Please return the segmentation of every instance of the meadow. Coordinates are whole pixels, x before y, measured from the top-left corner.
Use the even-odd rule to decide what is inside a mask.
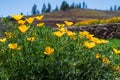
[[[44,16],[45,15],[31,17],[27,18],[22,18],[25,16],[21,15],[13,15],[11,16],[15,21],[11,24],[5,23],[5,25],[10,25],[8,30],[4,31],[2,35],[5,36],[0,39],[0,79],[3,80],[59,80],[111,80],[115,80],[115,79],[119,80],[120,78],[120,43],[119,45],[120,41],[119,39],[100,39],[98,38],[86,31],[77,32],[73,32],[68,30],[69,26],[74,25],[72,22],[66,21],[65,20],[63,24],[56,24],[58,28],[54,30],[47,26],[42,22],[33,25],[33,21],[36,20],[40,21]]]

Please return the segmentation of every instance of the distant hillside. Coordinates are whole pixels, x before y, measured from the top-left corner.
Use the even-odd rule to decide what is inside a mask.
[[[120,11],[112,11],[100,10],[86,9],[70,9],[72,10],[64,11],[59,11],[50,13],[46,13],[45,12],[44,17],[42,21],[44,21],[47,25],[51,26],[55,26],[55,23],[63,23],[64,19],[65,20],[76,22],[85,20],[90,19],[105,19],[114,17],[118,17],[119,16],[120,18]]]
[[[109,11],[99,10],[85,9],[74,9],[66,11],[61,11],[50,13],[43,14],[45,15],[45,16],[43,20],[70,20],[75,21],[73,20],[78,21],[88,19],[92,19],[90,18],[95,19],[103,19],[110,18],[116,16],[120,16],[120,11]]]

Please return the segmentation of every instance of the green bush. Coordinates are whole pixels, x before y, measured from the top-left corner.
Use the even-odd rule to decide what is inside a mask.
[[[1,41],[4,39],[0,39],[0,79],[3,80],[58,80],[56,79],[63,80],[104,80],[102,79],[109,80],[120,79],[119,76],[120,76],[120,72],[119,65],[120,67],[119,61],[120,55],[114,54],[113,49],[112,51],[113,48],[120,49],[120,47],[118,43],[120,43],[120,41],[118,40],[110,40],[108,43],[104,44],[99,44],[95,43],[95,47],[94,45],[93,48],[89,48],[85,47],[84,43],[85,41],[92,42],[88,38],[84,36],[81,39],[79,33],[76,33],[76,35],[73,35],[73,33],[69,31],[70,32],[65,32],[63,36],[59,37],[55,35],[53,30],[47,26],[43,25],[45,26],[40,27],[32,25],[26,24],[31,27],[25,32],[23,34],[17,27],[17,25],[10,35],[9,29],[7,32],[6,30],[5,38],[8,40],[4,41]],[[46,46],[50,46],[55,51],[48,50],[48,53],[51,53],[49,54],[45,54]],[[34,39],[26,40],[30,37],[34,37]],[[10,44],[14,44],[12,43],[17,43],[17,48],[15,44],[11,46]],[[92,37],[93,38],[99,41],[99,39]],[[97,59],[96,55],[99,54],[98,58]]]

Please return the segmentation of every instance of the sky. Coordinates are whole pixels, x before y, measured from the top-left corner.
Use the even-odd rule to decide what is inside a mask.
[[[31,11],[34,4],[36,4],[39,11],[41,11],[42,7],[45,2],[46,6],[49,2],[50,3],[53,10],[56,6],[57,5],[59,7],[63,1],[63,0],[0,0],[0,17],[4,17],[14,14],[20,14],[21,12],[26,15],[31,15]],[[73,2],[77,4],[77,3],[81,2],[82,3],[84,1],[87,5],[88,8],[93,9],[108,10],[110,9],[110,7],[115,5],[120,6],[120,0],[64,0],[65,1],[69,3],[71,5]]]

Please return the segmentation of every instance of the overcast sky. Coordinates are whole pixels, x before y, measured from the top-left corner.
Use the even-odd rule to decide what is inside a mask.
[[[13,14],[20,14],[21,12],[26,15],[31,15],[31,9],[34,4],[36,4],[39,10],[40,12],[43,5],[44,2],[47,6],[48,3],[50,3],[52,7],[53,10],[57,4],[58,8],[59,7],[63,0],[4,0],[0,0],[0,17],[3,16],[3,17]],[[71,5],[74,1],[74,3],[78,3],[80,2],[82,3],[84,1],[86,2],[88,8],[94,9],[109,10],[110,8],[110,6],[114,6],[115,5],[120,6],[120,0],[64,0],[65,1],[69,3]]]

